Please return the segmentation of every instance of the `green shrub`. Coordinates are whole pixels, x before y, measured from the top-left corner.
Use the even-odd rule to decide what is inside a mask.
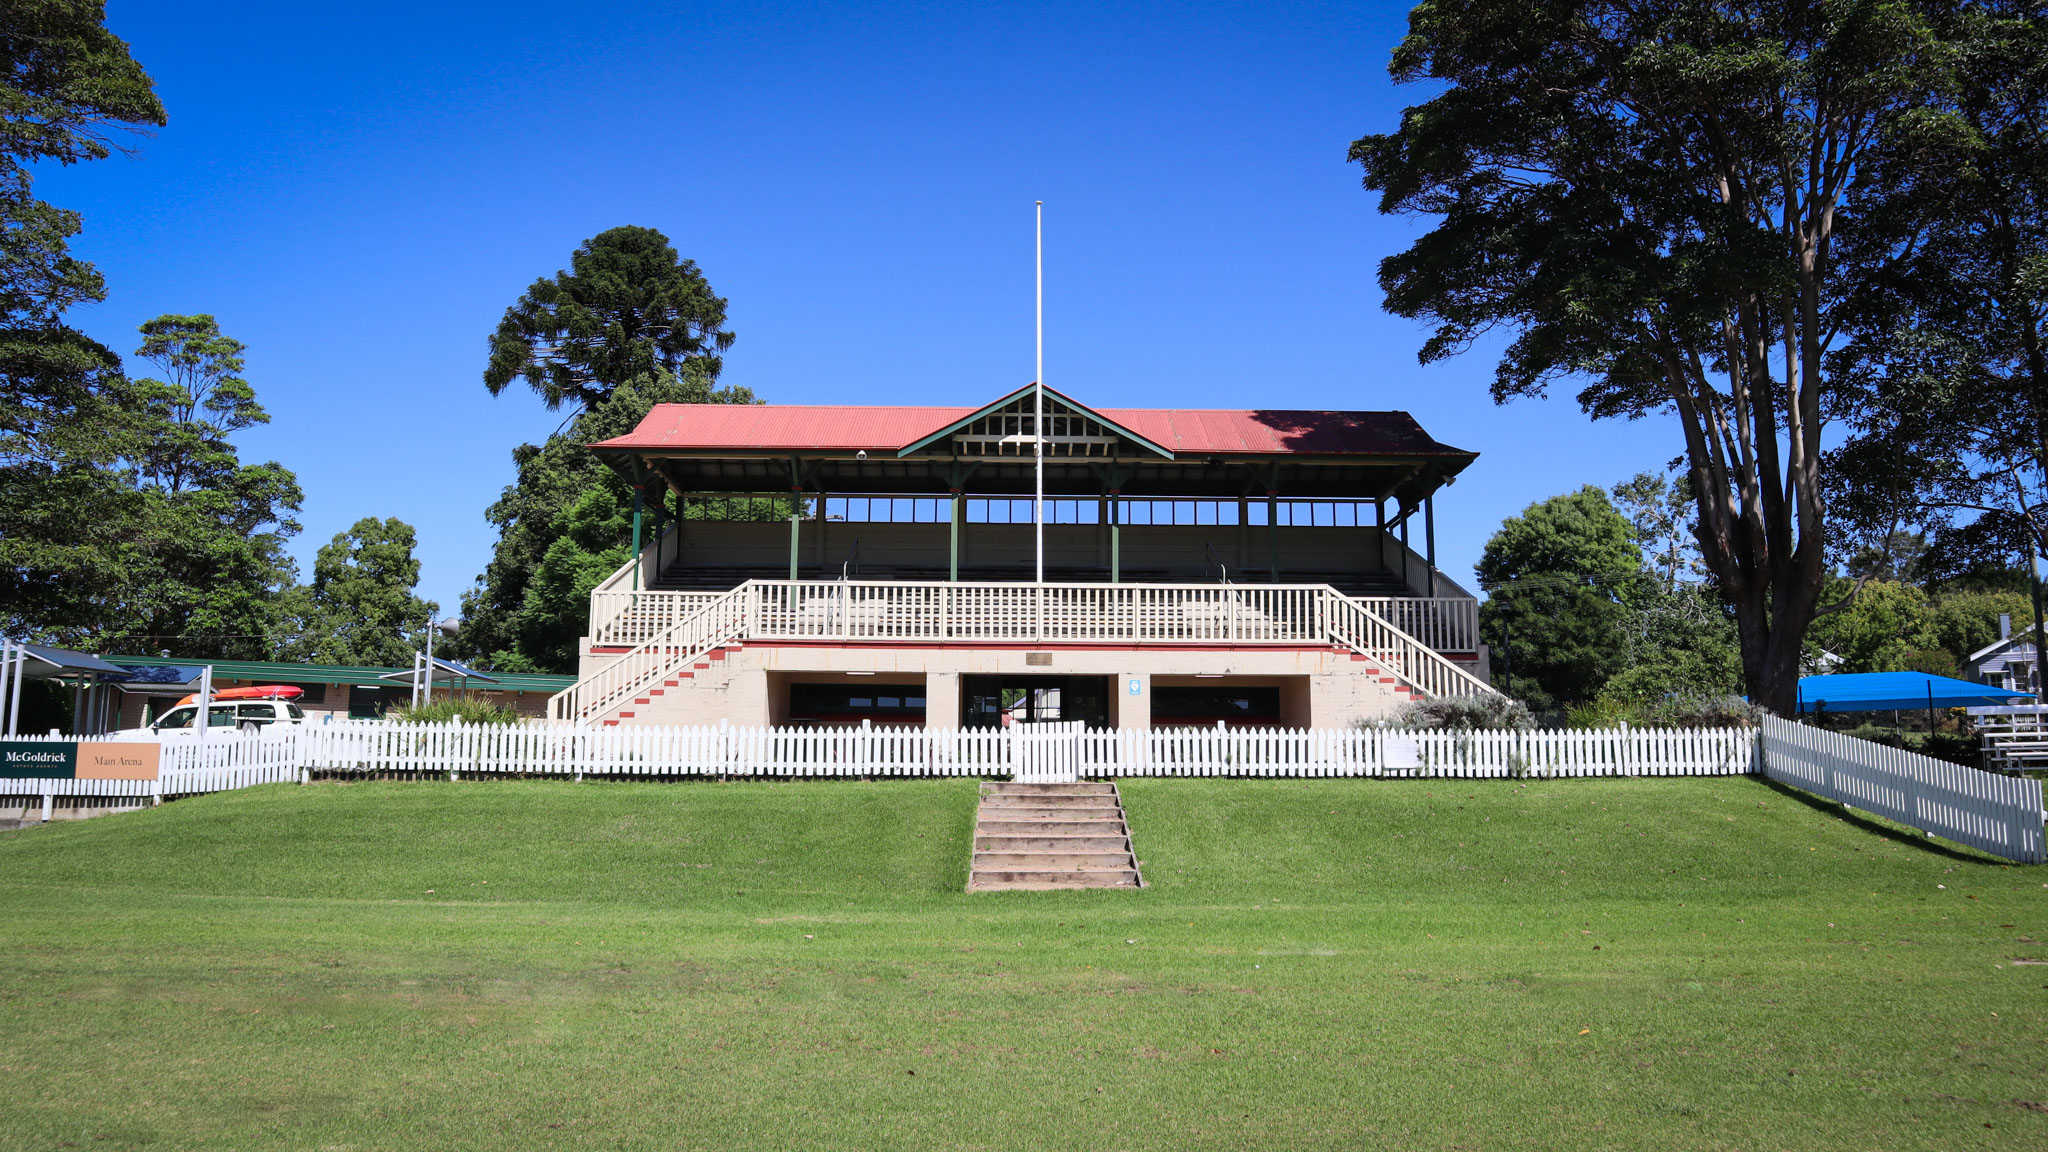
[[[1503,695],[1489,694],[1484,696],[1449,697],[1412,701],[1398,710],[1394,718],[1394,725],[1413,728],[1461,730],[1527,730],[1536,727],[1534,718],[1526,705]]]
[[[1843,730],[1841,734],[1886,747],[1902,749],[1961,765],[1973,767],[1980,766],[1981,752],[1977,736],[1940,731],[1935,733],[1907,732],[1895,728],[1871,724]]]
[[[1937,732],[1930,735],[1923,735],[1913,742],[1913,750],[1934,758],[1970,767],[1980,767],[1981,751],[1978,739],[1974,736],[1948,732]]]
[[[1755,727],[1761,723],[1763,714],[1761,709],[1740,697],[1732,695],[1678,695],[1650,705],[1641,710],[1640,722],[1648,726],[1683,727]]]
[[[511,706],[473,696],[442,696],[423,706],[409,706],[395,710],[391,715],[393,719],[405,722],[424,723],[447,723],[459,716],[464,723],[510,725],[520,724],[526,719]]]
[[[1603,696],[1592,701],[1575,705],[1566,712],[1564,718],[1565,726],[1577,729],[1613,728],[1625,722],[1636,722],[1636,708],[1623,701]]]

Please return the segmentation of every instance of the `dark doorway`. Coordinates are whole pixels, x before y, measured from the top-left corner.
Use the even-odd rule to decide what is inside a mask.
[[[1280,722],[1280,691],[1278,687],[1220,685],[1216,686],[1155,686],[1152,713],[1154,727],[1211,727],[1220,722],[1230,726],[1277,726]]]
[[[969,727],[1002,727],[1006,714],[1011,722],[1081,721],[1092,728],[1109,728],[1109,704],[1110,676],[1006,676],[970,675],[962,676],[962,725]]]

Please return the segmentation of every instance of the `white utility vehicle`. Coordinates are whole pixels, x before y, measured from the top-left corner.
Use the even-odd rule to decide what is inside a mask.
[[[207,724],[210,733],[257,732],[276,724],[301,724],[306,717],[296,701],[304,690],[289,686],[269,686],[260,688],[230,689],[216,693],[208,709]],[[117,736],[171,738],[195,736],[197,731],[198,706],[194,697],[188,696],[147,727],[121,731]]]

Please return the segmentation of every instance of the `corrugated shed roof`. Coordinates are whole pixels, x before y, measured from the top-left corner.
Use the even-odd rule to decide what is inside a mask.
[[[595,444],[595,448],[625,451],[848,451],[893,452],[978,411],[963,407],[665,404],[656,406],[632,433]],[[1178,454],[1470,456],[1474,454],[1435,441],[1408,413],[1399,411],[1103,409],[1095,413]]]
[[[185,666],[193,668],[195,678],[197,665],[211,665],[217,678],[274,681],[284,683],[309,683],[378,685],[380,677],[388,673],[404,673],[406,669],[377,666],[342,666],[216,659],[138,657],[116,655],[107,658],[134,671],[153,666]],[[577,677],[567,675],[495,673],[488,673],[499,682],[485,690],[557,693],[574,684]]]

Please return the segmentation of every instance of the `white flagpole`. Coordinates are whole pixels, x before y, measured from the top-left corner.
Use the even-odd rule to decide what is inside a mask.
[[[1034,513],[1036,567],[1035,578],[1037,583],[1044,583],[1044,529],[1043,513],[1044,491],[1043,454],[1043,395],[1043,201],[1037,201],[1036,282],[1036,368],[1034,394],[1034,464],[1035,480]]]

